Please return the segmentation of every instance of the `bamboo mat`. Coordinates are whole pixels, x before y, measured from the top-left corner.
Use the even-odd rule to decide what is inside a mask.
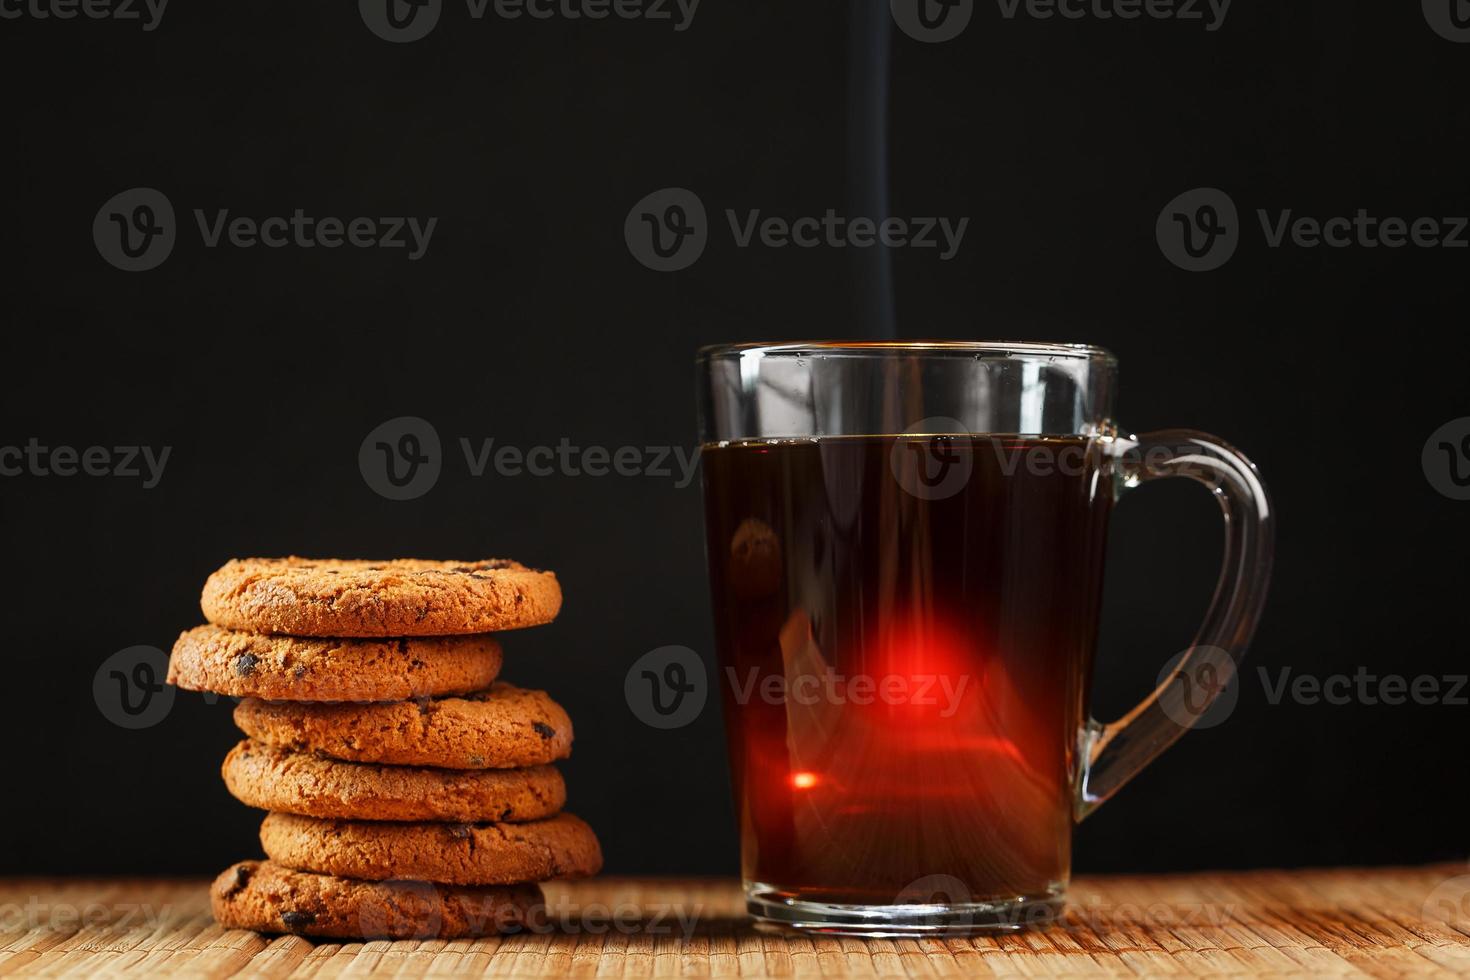
[[[113,974],[266,977],[469,975],[505,977],[800,976],[871,977],[980,976],[1204,976],[1393,977],[1470,976],[1470,866],[1424,868],[1085,878],[1074,883],[1064,921],[1044,929],[970,939],[866,940],[777,936],[756,932],[744,919],[739,889],[732,881],[609,880],[547,885],[547,904],[561,928],[476,941],[336,943],[222,930],[211,921],[204,881],[0,880],[0,975],[100,976]]]

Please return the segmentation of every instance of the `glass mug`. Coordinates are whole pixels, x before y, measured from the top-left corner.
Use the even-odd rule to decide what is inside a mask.
[[[949,934],[1046,922],[1060,908],[1070,871],[1071,829],[1189,727],[1230,678],[1256,627],[1270,573],[1273,518],[1265,489],[1248,459],[1216,438],[1184,429],[1123,436],[1112,421],[1117,359],[1098,347],[1041,343],[824,343],[705,347],[698,357],[708,560],[747,906],[760,923],[870,936]],[[1144,482],[1178,475],[1207,484],[1225,516],[1224,569],[1201,631],[1157,690],[1117,723],[1099,724],[1088,713],[1108,514],[1119,493]]]

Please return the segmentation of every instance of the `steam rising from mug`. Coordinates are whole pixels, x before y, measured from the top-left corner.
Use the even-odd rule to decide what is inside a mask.
[[[888,0],[851,0],[848,135],[849,191],[852,213],[880,221],[889,216],[887,104],[890,73],[890,45],[893,22]],[[896,339],[896,321],[891,249],[880,241],[871,248],[849,250],[854,262],[856,319],[866,339]]]

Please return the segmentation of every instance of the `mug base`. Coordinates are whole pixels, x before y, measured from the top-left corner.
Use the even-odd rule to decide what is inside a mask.
[[[747,909],[761,931],[812,933],[873,938],[890,938],[936,936],[963,936],[1044,927],[1057,921],[1064,903],[1065,885],[1055,882],[1040,894],[981,902],[866,905],[822,902],[801,898],[788,891],[759,882],[745,882]]]

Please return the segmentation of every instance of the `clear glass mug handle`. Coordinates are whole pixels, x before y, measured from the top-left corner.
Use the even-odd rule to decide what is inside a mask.
[[[1155,691],[1121,719],[1106,725],[1090,719],[1081,735],[1079,776],[1074,810],[1076,819],[1081,821],[1193,725],[1235,673],[1257,625],[1267,590],[1273,553],[1274,517],[1268,494],[1253,464],[1241,453],[1212,435],[1176,428],[1133,437],[1110,436],[1101,440],[1109,462],[1115,495],[1150,481],[1181,476],[1206,485],[1219,502],[1225,525],[1223,567],[1206,617],[1192,644]]]

